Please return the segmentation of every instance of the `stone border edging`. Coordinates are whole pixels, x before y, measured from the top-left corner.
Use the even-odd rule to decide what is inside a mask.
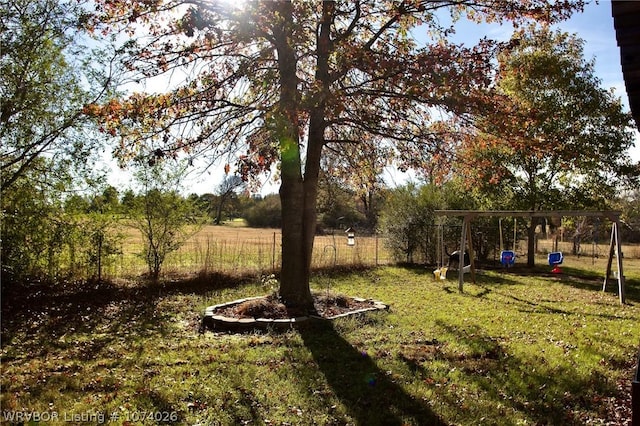
[[[389,309],[388,305],[376,300],[359,298],[353,297],[352,299],[359,302],[369,302],[371,307],[356,310],[328,317],[322,317],[318,315],[310,315],[284,319],[254,318],[234,318],[216,314],[217,309],[224,308],[236,305],[252,300],[264,298],[264,296],[245,298],[221,304],[213,305],[206,308],[202,320],[200,332],[208,330],[213,331],[242,332],[257,330],[266,330],[270,329],[281,330],[285,330],[300,327],[315,321],[331,321],[340,318],[359,315],[369,312]]]

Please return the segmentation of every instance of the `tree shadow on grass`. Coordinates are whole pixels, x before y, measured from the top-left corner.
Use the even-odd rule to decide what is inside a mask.
[[[19,283],[14,283],[10,286],[3,286],[1,311],[2,315],[1,334],[4,347],[10,345],[17,339],[23,348],[31,346],[34,354],[56,348],[58,339],[69,333],[94,332],[107,335],[99,345],[106,346],[109,340],[115,335],[141,329],[151,333],[162,334],[168,318],[157,306],[160,300],[170,295],[207,295],[213,291],[240,286],[248,281],[248,277],[232,277],[220,274],[207,274],[185,279],[178,279],[156,283],[137,281],[128,283],[74,281]],[[86,348],[88,352],[99,351],[101,347]]]
[[[385,372],[380,370],[374,361],[368,354],[360,352],[338,333],[331,322],[318,322],[299,330],[305,345],[310,351],[320,370],[335,394],[346,407],[349,413],[358,425],[446,425],[431,409],[426,401],[421,401],[410,395],[400,386],[389,378]]]
[[[504,271],[505,275],[514,274],[522,276],[532,276],[554,280],[564,285],[567,285],[579,289],[597,292],[601,292],[604,280],[605,271],[599,272],[592,271],[566,266],[561,267],[561,273],[552,273],[547,266],[538,266],[531,268],[523,266],[518,268],[512,268]],[[627,277],[625,287],[626,303],[640,302],[640,280]],[[611,275],[609,281],[605,289],[607,293],[618,295],[618,281]],[[612,270],[615,270],[615,264]]]
[[[76,394],[91,398],[106,395],[115,398],[118,393],[130,393],[130,403],[135,407],[159,413],[175,413],[180,424],[183,415],[182,404],[172,399],[169,391],[152,389],[146,382],[162,368],[172,368],[168,366],[146,365],[150,360],[141,358],[141,354],[153,348],[169,348],[177,333],[191,329],[195,336],[201,317],[193,303],[185,303],[199,298],[181,296],[199,296],[206,297],[216,290],[241,286],[247,281],[247,277],[233,277],[213,274],[154,283],[141,281],[119,282],[102,281],[98,282],[72,281],[18,283],[3,288],[1,333],[3,346],[0,360],[10,369],[15,366],[18,371],[26,372],[28,391],[24,392],[3,375],[3,403],[11,404],[11,394],[23,392],[22,401],[37,401],[54,388],[66,396]],[[38,380],[28,378],[37,372],[28,366],[20,367],[26,360],[38,366]]]
[[[490,418],[497,418],[503,414],[505,405],[517,411],[534,424],[553,424],[576,425],[586,424],[592,415],[598,420],[604,420],[612,415],[609,400],[625,398],[615,384],[596,371],[587,374],[567,363],[563,365],[553,362],[552,356],[531,354],[526,359],[509,352],[501,337],[495,337],[485,333],[479,326],[469,325],[461,327],[439,321],[438,325],[448,334],[452,335],[458,344],[467,348],[459,353],[441,353],[437,357],[447,360],[454,369],[463,373],[465,381],[457,386],[472,386],[482,391],[480,403],[471,400],[467,401],[468,410]],[[548,344],[562,347],[568,355],[578,349],[564,342],[560,341]],[[454,391],[441,396],[449,406],[457,403]]]
[[[475,297],[482,298],[493,294],[510,300],[522,306],[521,312],[550,313],[570,315],[577,313],[570,310],[560,309],[554,306],[555,300],[528,300],[510,293],[504,285],[519,284],[517,281],[509,279],[509,275],[516,274],[525,276],[530,275],[589,292],[602,294],[603,275],[597,273],[569,267],[562,269],[562,273],[556,274],[540,267],[526,269],[522,268],[520,273],[507,270],[498,277],[493,276],[487,277],[479,274],[477,284],[482,290]],[[626,304],[633,304],[633,301],[640,301],[640,280],[627,279],[625,288]],[[607,294],[617,297],[617,280],[610,279],[606,289]],[[616,316],[600,313],[594,316],[615,320]],[[596,304],[609,304],[605,302],[592,301]],[[455,291],[444,289],[450,293]]]
[[[566,267],[562,269],[563,273],[556,276],[561,283],[579,289],[602,292],[604,280],[604,271],[600,274],[592,272],[587,272],[574,268]],[[625,295],[626,303],[636,302],[640,302],[640,280],[636,279],[631,279],[627,277],[625,281]],[[610,275],[605,291],[613,294],[618,295],[618,280]]]
[[[525,298],[519,297],[506,291],[502,291],[496,287],[490,289],[483,286],[479,286],[484,289],[475,297],[485,297],[491,294],[499,297],[494,299],[495,302],[505,305],[516,305],[519,312],[534,314],[552,314],[570,316],[575,315],[602,318],[608,320],[614,320],[619,319],[619,316],[602,312],[594,313],[587,313],[582,310],[575,308],[561,309],[554,306],[555,302],[552,300],[537,300],[533,301]],[[592,303],[598,304],[596,301]]]

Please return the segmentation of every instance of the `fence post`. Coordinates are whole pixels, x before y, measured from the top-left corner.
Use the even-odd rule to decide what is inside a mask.
[[[275,257],[276,239],[276,232],[273,233],[272,250],[272,272],[275,271]]]

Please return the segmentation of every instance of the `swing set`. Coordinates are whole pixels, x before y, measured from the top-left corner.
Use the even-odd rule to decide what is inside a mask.
[[[475,284],[475,269],[473,247],[471,239],[471,221],[477,217],[514,217],[514,246],[512,250],[504,250],[501,221],[500,222],[500,238],[501,262],[506,268],[514,265],[516,256],[515,251],[516,232],[517,228],[515,218],[552,217],[580,216],[606,218],[612,222],[608,260],[602,290],[605,291],[611,275],[613,262],[615,257],[617,270],[614,276],[618,283],[618,291],[620,303],[625,304],[625,277],[623,271],[621,243],[619,233],[621,211],[571,211],[567,210],[557,211],[491,211],[469,210],[435,210],[435,216],[456,217],[462,217],[463,221],[460,242],[460,253],[464,253],[466,248],[469,247],[469,252],[471,279]],[[438,227],[440,268],[433,272],[438,272],[437,278],[446,279],[446,269],[444,265],[443,240],[442,225]],[[561,273],[560,266],[564,259],[562,252],[557,250],[548,255],[549,266],[553,266],[552,273]],[[458,273],[458,289],[462,293],[464,282],[464,273]]]

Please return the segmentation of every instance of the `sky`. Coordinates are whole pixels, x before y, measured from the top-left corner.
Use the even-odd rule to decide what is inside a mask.
[[[557,25],[561,30],[571,33],[575,33],[585,41],[584,53],[587,60],[595,59],[595,75],[602,80],[602,88],[613,88],[616,96],[621,98],[626,111],[630,110],[622,73],[619,47],[617,46],[610,1],[604,0],[596,1],[592,0],[589,4],[585,6],[584,12],[575,14],[572,18]],[[461,21],[456,24],[455,42],[473,43],[484,36],[499,40],[506,40],[510,37],[512,30],[511,24],[495,25],[480,25],[465,21]],[[201,194],[214,192],[218,183],[223,179],[222,167],[210,168],[206,173],[194,173],[188,182],[184,192]],[[130,185],[127,173],[118,170],[109,178],[109,183],[123,189]],[[388,185],[393,186],[400,185],[406,180],[407,176],[388,170],[384,177]],[[640,134],[636,129],[635,136],[635,146],[629,151],[630,155],[636,162],[640,161]],[[277,183],[267,182],[262,189],[261,194],[275,193],[278,189]]]

